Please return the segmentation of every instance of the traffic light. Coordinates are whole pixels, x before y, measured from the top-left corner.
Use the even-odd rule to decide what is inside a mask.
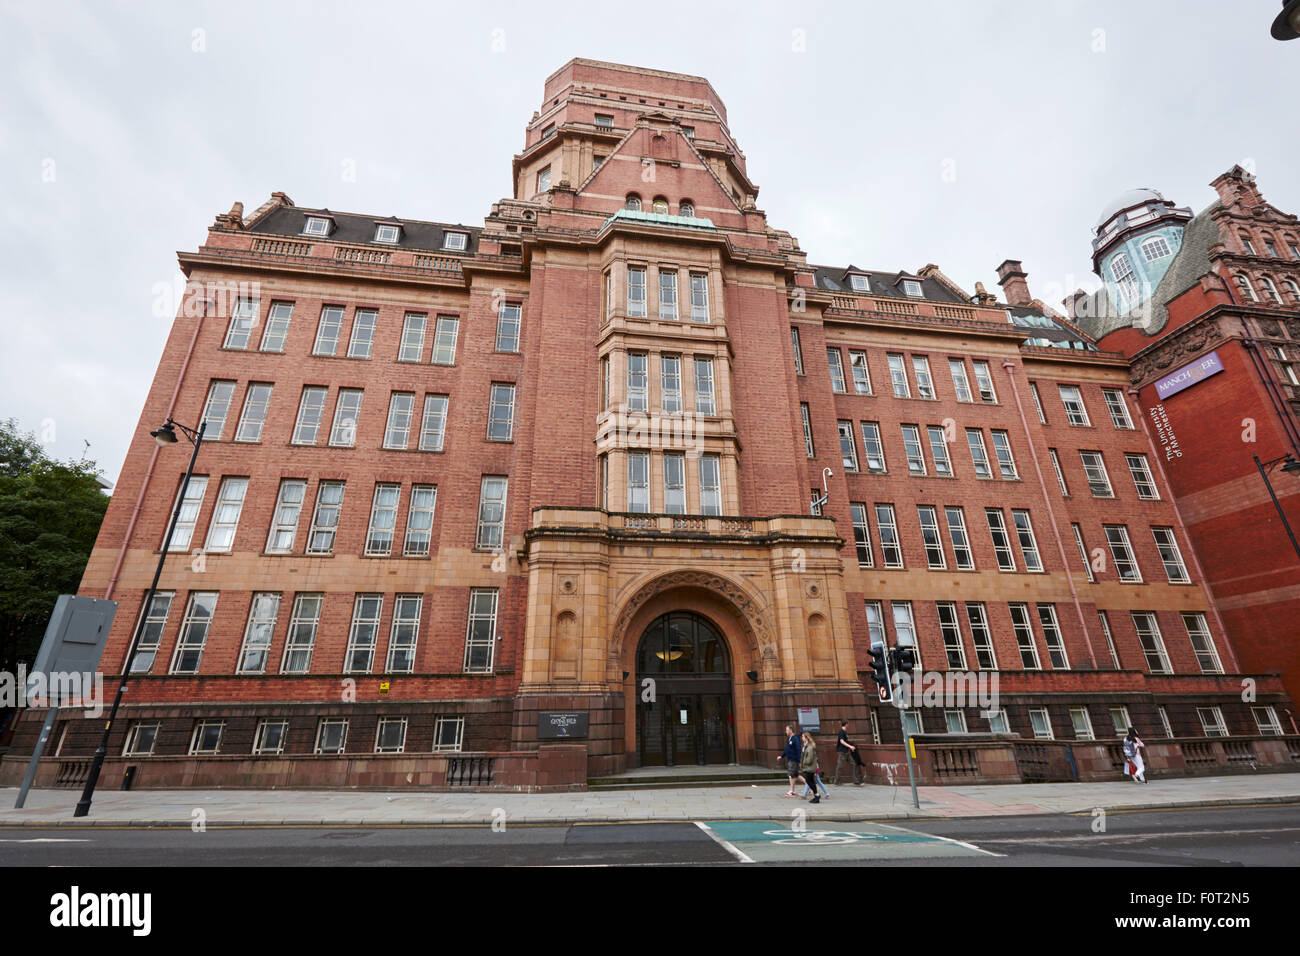
[[[872,676],[878,687],[879,699],[883,702],[892,700],[892,690],[889,673],[888,652],[886,646],[882,644],[871,645],[870,652]]]
[[[896,656],[896,666],[899,672],[905,674],[911,674],[915,665],[915,651],[911,646],[901,645],[895,648]]]

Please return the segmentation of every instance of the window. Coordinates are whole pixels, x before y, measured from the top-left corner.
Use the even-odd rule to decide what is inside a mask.
[[[292,439],[293,444],[315,445],[323,418],[328,389],[324,387],[314,386],[305,386],[303,391]]]
[[[467,247],[468,234],[463,232],[447,231],[444,234],[442,249],[450,251],[464,251]]]
[[[868,600],[864,604],[868,635],[869,639],[868,644],[873,646],[886,644],[886,635],[883,620],[881,602]]]
[[[1174,738],[1174,735],[1166,707],[1160,704],[1157,708],[1165,737],[1170,738]]]
[[[293,306],[292,302],[273,302],[271,306],[259,349],[264,352],[283,352],[289,328]]]
[[[648,411],[648,354],[639,352],[629,352],[627,356],[628,360],[627,387],[628,407],[629,411]]]
[[[916,635],[911,602],[891,602],[896,642],[897,646],[907,646],[913,649],[915,656],[915,665],[918,672],[923,671]]]
[[[1044,570],[1039,553],[1028,510],[1012,509],[1012,516],[1026,570],[1030,572],[1040,572]]]
[[[506,477],[494,476],[486,476],[482,479],[481,486],[475,549],[480,550],[498,551],[504,547],[504,523],[508,481]]]
[[[257,726],[252,752],[255,755],[283,754],[287,741],[289,724],[288,720],[262,720]]]
[[[398,358],[398,362],[422,362],[423,345],[427,322],[427,316],[422,313],[413,313],[409,312],[405,314]]]
[[[924,505],[918,505],[917,510],[928,567],[932,569],[946,569],[946,561],[941,540],[936,509],[932,506]]]
[[[854,541],[857,560],[860,567],[873,567],[873,558],[870,532],[866,504],[853,502],[850,506],[854,537]]]
[[[986,508],[986,517],[996,556],[999,570],[1004,571],[1015,571],[1016,567],[1009,539],[1007,533],[1004,516],[1000,508]]]
[[[1009,724],[1005,710],[991,710],[987,712],[987,717],[989,724],[990,732],[996,734],[1010,734],[1010,729]]]
[[[236,301],[223,345],[227,349],[247,349],[252,331],[257,321],[258,303],[256,299],[242,298]]]
[[[932,425],[927,427],[927,432],[936,475],[950,477],[953,475],[943,427]]]
[[[1099,610],[1098,615],[1101,627],[1113,665],[1114,669],[1118,670],[1121,669],[1121,665],[1118,653],[1114,643],[1113,637],[1109,622],[1108,616],[1105,611]]]
[[[628,267],[627,272],[627,307],[628,315],[634,317],[646,317],[646,267]]]
[[[655,214],[667,215],[669,210],[669,205],[666,199],[662,197],[656,197],[652,202],[652,212]]]
[[[302,233],[303,235],[318,236],[328,236],[331,230],[331,220],[324,217],[307,216]]]
[[[1040,662],[1030,619],[1027,605],[1018,603],[1012,603],[1008,606],[1023,668],[1027,670],[1035,670],[1040,669]]]
[[[1069,710],[1075,738],[1082,740],[1091,740],[1095,739],[1089,713],[1086,707],[1073,707]]]
[[[422,605],[422,595],[400,594],[396,596],[385,667],[385,673],[413,673],[415,655]]]
[[[203,720],[197,722],[191,739],[188,754],[193,755],[219,753],[224,730],[224,721]]]
[[[936,397],[930,366],[927,357],[914,355],[912,359],[914,373],[919,397],[926,399],[932,399]]]
[[[635,194],[630,194],[626,197],[625,204],[625,208],[630,211],[641,211],[641,206],[642,206],[640,197]]]
[[[1223,674],[1223,669],[1208,627],[1206,616],[1203,612],[1183,612],[1181,616],[1202,673],[1213,674]]]
[[[678,214],[683,217],[693,218],[695,215],[695,208],[693,202],[686,200],[682,200],[679,204],[679,210]]]
[[[609,114],[604,114],[596,113],[594,119],[595,126],[606,127],[613,127],[613,116]]]
[[[174,674],[197,673],[199,668],[208,633],[215,610],[218,596],[217,592],[191,592],[173,656],[169,673]]]
[[[1229,736],[1221,709],[1217,707],[1198,707],[1197,711],[1205,737],[1224,737]]]
[[[658,272],[659,284],[659,318],[667,320],[678,320],[678,274],[676,270],[660,268]]]
[[[1157,488],[1147,460],[1145,454],[1136,453],[1125,456],[1139,499],[1157,500],[1159,496]]]
[[[911,394],[903,356],[896,354],[888,354],[887,359],[894,396],[900,398],[909,398]]]
[[[887,470],[878,422],[862,422],[861,427],[864,445],[864,454],[868,473],[883,473]]]
[[[1130,307],[1136,304],[1138,296],[1138,286],[1132,265],[1126,254],[1120,253],[1113,258],[1110,268],[1113,280],[1117,286],[1123,302]]]
[[[718,515],[722,513],[720,489],[720,457],[715,454],[703,454],[699,460],[701,512],[705,515]]]
[[[903,557],[896,524],[894,508],[892,504],[876,504],[875,508],[877,528],[881,543],[881,548],[884,568],[903,568]]]
[[[312,354],[320,356],[335,356],[342,329],[344,310],[343,306],[325,306],[322,310]]]
[[[1234,277],[1243,296],[1248,302],[1259,302],[1258,298],[1248,278],[1243,274],[1238,274]]]
[[[179,509],[169,548],[170,551],[188,551],[206,490],[208,479],[204,476],[191,476],[187,485],[178,489],[177,502]]]
[[[1113,424],[1116,429],[1133,430],[1133,426],[1122,391],[1118,389],[1108,388],[1103,388],[1102,392]]]
[[[1030,381],[1029,385],[1030,391],[1038,419],[1043,425],[1047,423],[1040,395],[1036,383]]]
[[[400,226],[393,224],[377,224],[374,236],[373,241],[378,243],[395,244],[398,242],[400,235]]]
[[[1067,419],[1070,425],[1085,427],[1091,424],[1082,397],[1080,390],[1077,386],[1070,386],[1060,385],[1058,389],[1067,414]]]
[[[1283,731],[1280,721],[1274,708],[1270,706],[1252,707],[1252,714],[1261,735],[1282,735]]]
[[[345,752],[348,724],[347,719],[322,719],[319,724],[315,748],[315,754],[338,754]]]
[[[465,673],[488,673],[492,671],[496,638],[496,621],[498,593],[496,589],[473,589],[470,594],[464,667]]]
[[[665,513],[672,514],[686,514],[685,476],[685,455],[678,453],[666,453],[664,457]]]
[[[262,383],[249,383],[243,409],[233,440],[244,442],[259,442],[263,429],[273,389],[272,384]]]
[[[1108,708],[1109,717],[1111,717],[1113,730],[1115,734],[1122,736],[1126,734],[1129,727],[1132,726],[1128,711],[1126,706],[1117,706]]]
[[[810,513],[815,516],[823,516],[823,496],[816,487],[810,488]]]
[[[1158,527],[1152,526],[1152,531],[1169,583],[1190,583],[1190,578],[1187,573],[1172,527]]]
[[[1113,497],[1113,492],[1101,452],[1080,450],[1080,456],[1092,496],[1103,498]]]
[[[1149,672],[1153,674],[1171,674],[1172,672],[1160,630],[1154,613],[1146,612],[1130,612]]]
[[[1266,295],[1268,300],[1274,304],[1281,304],[1281,300],[1277,290],[1271,278],[1263,275],[1260,279],[1261,285]]]
[[[295,598],[290,620],[280,673],[308,673],[323,601],[322,594],[298,594]]]
[[[513,416],[515,397],[515,388],[513,384],[493,383],[491,387],[487,437],[488,441],[498,441],[507,442],[512,440],[513,432]]]
[[[839,420],[837,424],[842,456],[842,464],[845,470],[851,472],[858,472],[858,461],[852,421]]]
[[[407,520],[407,528],[403,546],[403,555],[410,557],[423,557],[429,555],[431,548],[431,533],[436,503],[437,485],[412,485]]]
[[[827,356],[833,393],[842,393],[846,392],[845,380],[842,363],[842,357],[839,348],[827,348]]]
[[[297,528],[305,496],[306,481],[297,479],[283,479],[280,484],[266,547],[267,554],[285,554],[292,553],[295,545]]]
[[[270,648],[273,638],[281,597],[280,593],[260,592],[253,595],[244,637],[240,652],[236,674],[261,674],[266,672]]]
[[[541,169],[536,173],[535,188],[535,195],[549,191],[551,187],[551,166],[547,165]],[[553,134],[553,127],[551,131]]]
[[[965,715],[962,710],[944,710],[946,732],[950,734],[963,734],[967,733],[967,729]]]
[[[988,362],[983,360],[972,360],[972,366],[981,401],[990,404],[997,404],[997,399]]]
[[[131,661],[130,674],[151,672],[158,651],[174,597],[174,592],[156,592],[155,592],[147,610],[143,611],[137,628],[138,636],[135,655]]]
[[[383,594],[358,594],[355,599],[354,609],[344,661],[343,673],[369,673],[372,667],[378,636],[379,625],[382,614]]]
[[[990,433],[1001,476],[1005,480],[1017,479],[1018,476],[1007,431],[993,430]]]
[[[661,407],[664,414],[676,414],[682,412],[681,376],[680,357],[673,355],[661,355],[660,359],[661,371]]]
[[[855,274],[850,276],[851,287],[854,292],[861,293],[870,293],[870,277],[868,276]]]
[[[541,134],[541,140],[545,140],[555,135],[556,130],[554,122],[543,127]]]
[[[374,753],[403,753],[407,727],[407,718],[380,717],[378,721]]]
[[[306,554],[329,554],[333,552],[345,486],[343,481],[323,481],[319,484],[316,504],[306,550]]]
[[[1246,233],[1240,233],[1239,236],[1242,246],[1245,252],[1250,255],[1256,255],[1252,241]]]
[[[435,724],[433,752],[459,752],[463,747],[464,724],[464,717],[438,717]]]
[[[708,279],[707,274],[693,272],[689,274],[691,307],[691,321],[706,323],[710,322],[708,291]],[[682,216],[694,216],[693,206],[687,212],[687,204],[683,204]]]
[[[649,504],[649,454],[644,452],[633,452],[628,454],[628,484],[627,511],[633,513],[648,513],[650,509]]]
[[[964,360],[949,358],[949,364],[955,392],[958,402],[968,403],[973,401],[973,397],[968,379]]]
[[[364,553],[369,556],[386,556],[391,554],[395,537],[396,522],[401,486],[395,483],[378,483],[375,487],[369,526],[367,533]]]
[[[356,434],[363,397],[363,391],[359,389],[339,389],[329,443],[336,447],[354,447],[356,440]]]
[[[1059,486],[1064,497],[1069,497],[1069,493],[1063,473],[1056,448],[1049,448],[1049,457]]]
[[[926,472],[925,461],[920,439],[919,428],[915,425],[902,425],[901,427],[909,473],[914,476],[924,476]]]
[[[408,447],[414,408],[414,393],[396,392],[391,394],[383,448],[404,450]]]
[[[1037,609],[1040,625],[1043,631],[1050,662],[1055,669],[1069,669],[1068,660],[1054,605],[1050,604],[1038,604]]]
[[[959,506],[948,506],[944,509],[949,532],[949,540],[953,550],[956,568],[960,570],[974,570],[974,563],[965,522],[963,509]]]
[[[1110,549],[1117,574],[1123,583],[1141,583],[1141,575],[1132,550],[1126,525],[1103,525],[1108,545]]]
[[[1170,256],[1172,252],[1165,238],[1156,236],[1143,241],[1140,247],[1145,259],[1149,262]]]
[[[458,318],[453,316],[439,316],[436,321],[434,343],[432,353],[431,363],[441,365],[454,365],[458,333]]]
[[[1029,713],[1030,721],[1035,739],[1054,739],[1049,713],[1046,708],[1030,708]]]
[[[985,447],[982,431],[978,429],[966,428],[966,435],[971,454],[974,471],[977,478],[992,478],[991,468]]]
[[[922,287],[920,282],[912,279],[905,279],[903,285],[905,294],[910,297],[922,297]]]
[[[228,552],[232,550],[236,531],[248,485],[248,478],[228,478],[222,480],[211,520],[204,549],[211,552]]]
[[[808,407],[807,403],[800,403],[801,415],[805,440],[806,457],[810,459],[815,458],[815,452],[811,427]]]
[[[791,327],[790,331],[796,374],[800,375],[804,374],[799,334],[798,329]]]
[[[1080,525],[1072,522],[1071,526],[1080,556],[1088,581],[1092,582],[1095,581],[1091,563],[1083,540]]]
[[[419,448],[423,451],[439,452],[443,450],[443,446],[449,399],[446,395],[429,394],[425,396],[419,442]]]
[[[986,670],[996,669],[997,664],[985,608],[983,602],[967,602],[965,606],[968,624],[971,631],[977,667]]]
[[[606,355],[601,358],[602,392],[602,399],[601,406],[602,410],[609,410],[612,391],[611,384],[611,363],[610,356]]]
[[[713,359],[697,357],[694,361],[695,393],[696,410],[697,414],[711,416],[716,414],[713,373]]]
[[[853,380],[855,393],[859,395],[871,395],[871,386],[866,353],[859,351],[850,351],[850,367]]]
[[[208,441],[217,441],[221,439],[225,421],[232,401],[236,383],[232,381],[212,381],[201,419],[201,427],[205,426],[204,431],[204,439]]]

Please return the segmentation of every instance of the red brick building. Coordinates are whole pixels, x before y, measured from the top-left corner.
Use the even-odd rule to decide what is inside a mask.
[[[905,717],[921,740],[923,779],[1073,778],[1117,773],[1119,730],[1135,724],[1148,740],[1152,768],[1177,772],[1291,764],[1297,753],[1289,702],[1270,658],[1230,640],[1129,383],[1129,362],[1032,297],[1018,261],[998,268],[1007,302],[959,288],[932,264],[914,271],[810,264],[797,239],[768,223],[716,91],[701,78],[575,59],[550,76],[514,166],[514,196],[495,203],[480,227],[300,208],[281,192],[247,215],[237,203],[180,262],[189,282],[81,590],[121,602],[104,669],[123,667],[134,628],[143,636],[108,765],[137,764],[140,785],[567,785],[644,764],[772,763],[787,725],[815,708],[824,734],[847,718],[884,777],[898,771],[903,716],[878,700],[867,662],[872,642],[914,646],[922,673],[997,675],[997,700],[925,701]],[[185,446],[158,447],[148,433],[169,417],[207,430],[156,600],[142,607],[186,466]],[[60,728],[43,779],[76,782],[103,723],[72,718]],[[1255,709],[1241,701],[1242,676],[1256,681]],[[42,715],[29,714],[18,734],[30,744]]]

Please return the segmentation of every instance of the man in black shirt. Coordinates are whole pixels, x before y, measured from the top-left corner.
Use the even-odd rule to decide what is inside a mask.
[[[862,785],[862,762],[856,746],[849,741],[847,731],[847,721],[842,720],[837,740],[837,761],[833,784],[838,784],[841,770],[845,763],[851,761],[853,765],[853,772],[855,785]]]

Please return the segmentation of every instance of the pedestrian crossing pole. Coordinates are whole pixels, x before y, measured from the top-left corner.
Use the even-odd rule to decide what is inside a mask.
[[[910,784],[914,807],[919,810],[919,800],[914,768],[915,748],[913,737],[904,719],[905,747]],[[900,713],[905,714],[907,709],[905,706],[900,708]]]

